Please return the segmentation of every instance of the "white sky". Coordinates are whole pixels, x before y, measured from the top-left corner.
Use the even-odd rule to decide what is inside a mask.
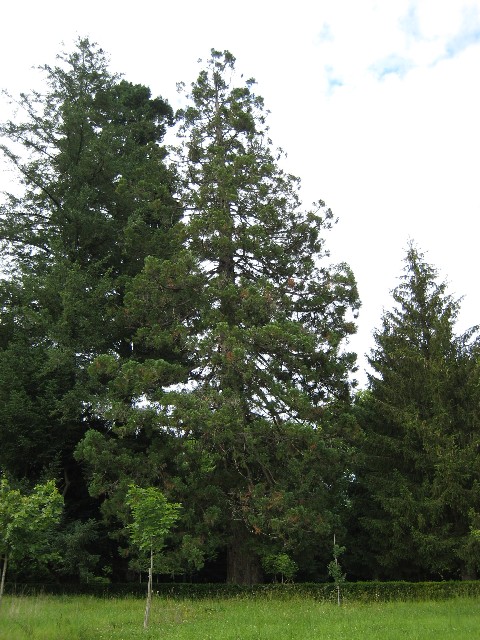
[[[362,355],[372,348],[371,330],[379,325],[382,309],[391,307],[390,291],[397,284],[408,239],[413,239],[450,284],[449,292],[463,299],[459,331],[479,322],[477,271],[480,215],[480,0],[298,0],[294,3],[277,0],[185,0],[181,2],[102,0],[91,1],[19,0],[2,4],[0,34],[0,85],[13,93],[32,89],[40,78],[30,67],[51,62],[62,47],[70,51],[77,36],[88,36],[111,55],[111,71],[122,72],[129,81],[143,83],[177,107],[176,82],[192,82],[198,74],[198,58],[207,58],[211,48],[230,50],[237,57],[237,71],[258,80],[258,89],[271,112],[270,123],[273,142],[288,151],[288,170],[302,178],[304,203],[323,198],[340,219],[327,241],[333,259],[349,263],[357,277],[362,303],[358,334],[350,344],[358,352],[361,371],[366,366]]]

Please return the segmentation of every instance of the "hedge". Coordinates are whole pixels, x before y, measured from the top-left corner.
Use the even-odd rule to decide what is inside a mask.
[[[251,587],[220,583],[211,584],[169,583],[160,583],[153,586],[157,596],[184,599],[219,599],[237,597],[265,597],[286,598],[307,597],[322,601],[337,601],[337,591],[332,583],[265,584],[255,585]],[[343,602],[374,602],[439,600],[460,597],[480,597],[480,581],[450,581],[448,582],[346,582],[341,587],[341,597]],[[87,584],[22,584],[6,583],[6,593],[13,595],[36,595],[40,594],[59,595],[89,595],[101,597],[144,597],[146,590],[146,584],[135,583],[121,584],[103,584],[94,582]]]

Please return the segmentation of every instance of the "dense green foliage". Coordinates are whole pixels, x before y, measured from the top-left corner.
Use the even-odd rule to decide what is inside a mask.
[[[322,230],[330,227],[332,214],[320,202],[313,211],[302,211],[298,195],[298,180],[282,171],[267,136],[263,101],[253,93],[253,80],[238,88],[228,81],[235,68],[233,56],[213,51],[211,61],[192,86],[191,105],[179,114],[181,143],[174,156],[179,176],[178,198],[185,213],[179,232],[184,239],[182,251],[169,261],[150,257],[130,288],[125,302],[129,319],[138,326],[133,343],[152,352],[149,359],[120,361],[107,354],[96,360],[94,375],[104,380],[104,394],[97,397],[99,412],[110,421],[117,440],[91,431],[76,450],[91,472],[91,491],[108,493],[112,505],[122,502],[128,473],[140,484],[159,484],[171,499],[182,502],[181,541],[171,568],[176,572],[189,571],[221,553],[227,553],[227,579],[234,582],[255,582],[261,579],[262,558],[284,552],[305,570],[311,569],[322,539],[332,535],[332,527],[341,527],[339,515],[345,502],[349,449],[344,435],[349,433],[349,374],[355,357],[341,348],[346,337],[354,331],[353,316],[359,304],[354,280],[346,264],[330,267],[324,257]],[[129,442],[145,436],[150,446],[132,455]],[[171,358],[160,358],[167,348]]]
[[[459,306],[415,247],[408,248],[405,276],[394,294],[394,308],[384,314],[370,361],[373,370],[368,389],[352,397],[355,355],[347,349],[360,305],[355,280],[347,264],[330,264],[325,238],[335,219],[322,200],[305,210],[300,199],[300,180],[282,169],[283,155],[269,139],[266,110],[253,81],[236,77],[234,56],[214,49],[176,116],[166,101],[110,72],[105,53],[86,39],[79,39],[72,53],[61,54],[55,66],[44,65],[45,91],[17,98],[18,115],[0,126],[2,152],[18,173],[20,183],[1,202],[0,231],[4,277],[0,282],[0,471],[25,489],[54,476],[66,503],[65,518],[52,550],[51,578],[92,583],[132,580],[144,571],[140,549],[152,551],[157,536],[163,549],[154,571],[185,579],[225,581],[249,585],[266,579],[336,580],[346,577],[404,579],[473,577],[479,566],[480,539],[478,429],[478,349],[474,329],[459,337],[453,332]],[[166,505],[182,504],[166,546],[161,515],[155,516],[155,496]],[[169,126],[176,124],[177,144],[166,150],[162,142]],[[341,568],[331,559],[331,539],[337,539],[336,552],[345,547]],[[134,493],[148,507],[138,522]]]
[[[0,477],[0,557],[2,561],[2,566],[0,584],[0,604],[3,595],[8,565],[11,561],[19,563],[28,558],[29,562],[38,564],[45,563],[55,558],[52,552],[52,540],[54,531],[59,522],[63,507],[63,500],[56,487],[53,480],[41,485],[36,485],[30,494],[24,495],[17,489],[11,488],[6,478]]]
[[[0,358],[0,468],[8,475],[32,483],[55,474],[66,500],[67,524],[65,541],[71,552],[85,559],[77,569],[89,576],[95,564],[85,548],[72,548],[73,543],[91,545],[86,534],[92,528],[84,522],[96,514],[96,504],[88,497],[85,481],[72,453],[88,428],[103,429],[103,422],[90,410],[88,366],[99,353],[127,354],[131,351],[130,326],[122,308],[126,284],[142,268],[145,255],[166,255],[174,249],[167,239],[174,219],[180,215],[171,193],[173,179],[164,163],[165,152],[159,144],[173,115],[166,101],[151,98],[148,88],[126,82],[109,72],[103,50],[81,39],[72,54],[60,54],[57,67],[45,66],[46,88],[44,94],[20,95],[16,120],[2,124],[3,150],[19,173],[21,184],[20,194],[7,194],[1,209],[0,232],[3,243],[4,267],[9,267],[9,277],[1,281]],[[63,571],[76,568],[65,558]]]
[[[23,188],[21,196],[9,194],[1,209],[0,232],[11,276],[2,282],[0,293],[2,301],[0,382],[2,438],[0,463],[4,471],[35,481],[49,465],[64,474],[65,492],[74,480],[73,448],[93,419],[88,404],[86,368],[96,354],[108,351],[123,353],[130,351],[129,323],[120,309],[127,280],[143,267],[144,256],[169,252],[166,237],[178,210],[170,193],[172,181],[163,162],[164,152],[158,144],[172,115],[170,107],[160,99],[151,100],[148,88],[126,82],[108,72],[106,58],[102,51],[82,39],[73,53],[59,56],[59,67],[44,67],[47,86],[46,94],[22,95],[18,103],[25,120],[5,123],[0,130],[6,142],[2,148],[19,172]]]
[[[475,328],[460,336],[454,335],[454,325],[460,304],[446,293],[446,284],[438,284],[436,272],[413,245],[409,247],[404,276],[393,294],[396,307],[384,314],[382,328],[375,333],[376,346],[370,359],[374,372],[370,379],[370,390],[358,398],[358,415],[365,433],[358,472],[358,492],[360,520],[369,537],[368,548],[376,562],[377,575],[409,578],[474,576],[480,561],[477,530],[480,483],[478,412],[478,347],[472,339]]]
[[[222,599],[255,597],[276,598],[286,600],[293,598],[313,598],[319,601],[337,602],[337,591],[333,583],[293,583],[277,582],[252,585],[243,585],[224,583],[213,583],[159,582],[154,585],[155,594],[163,598],[187,599],[191,600]],[[409,582],[401,581],[381,582],[377,581],[359,582],[346,582],[342,583],[342,603],[361,602],[366,603],[412,601],[438,601],[467,597],[478,598],[480,594],[480,581]],[[145,585],[137,582],[101,584],[96,582],[79,584],[40,583],[36,584],[6,583],[6,594],[32,596],[45,594],[58,596],[67,595],[74,596],[81,595],[105,598],[113,598],[144,597]]]

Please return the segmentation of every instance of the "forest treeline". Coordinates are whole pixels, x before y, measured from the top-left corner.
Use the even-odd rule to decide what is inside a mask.
[[[145,559],[127,536],[131,518],[125,499],[131,485],[156,488],[181,509],[154,570],[165,579],[254,583],[284,575],[300,580],[327,580],[334,539],[346,549],[340,560],[348,579],[450,579],[475,577],[480,563],[480,365],[477,332],[454,333],[459,307],[415,244],[407,248],[403,273],[375,337],[368,388],[358,392],[354,384],[356,355],[347,349],[360,305],[355,278],[347,264],[330,264],[326,240],[334,216],[322,201],[304,209],[299,197],[299,179],[282,170],[282,156],[269,138],[266,109],[253,81],[235,75],[235,57],[214,50],[190,90],[184,108],[175,114],[166,100],[110,71],[107,54],[87,39],[79,39],[72,51],[60,54],[54,66],[44,65],[45,90],[15,97],[16,117],[0,126],[2,153],[19,178],[2,200],[0,222],[3,278],[0,282],[0,471],[11,487],[26,494],[38,483],[54,480],[65,502],[61,524],[42,551],[37,544],[22,563],[11,548],[10,579],[81,582],[137,580]]]

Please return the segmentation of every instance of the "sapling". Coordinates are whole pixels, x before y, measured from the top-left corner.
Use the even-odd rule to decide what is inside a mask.
[[[163,549],[165,538],[178,518],[181,505],[177,503],[169,503],[161,491],[153,487],[141,488],[131,484],[127,496],[127,504],[131,511],[132,521],[127,527],[132,541],[142,551],[147,551],[150,556],[148,579],[147,597],[144,620],[144,628],[148,627],[152,596],[154,555]]]
[[[340,607],[341,599],[341,595],[340,588],[341,584],[345,582],[346,575],[342,573],[342,569],[338,559],[345,551],[345,547],[336,544],[336,538],[334,533],[333,548],[333,559],[328,565],[328,572],[330,576],[334,581],[335,586],[337,591],[337,603]]]

